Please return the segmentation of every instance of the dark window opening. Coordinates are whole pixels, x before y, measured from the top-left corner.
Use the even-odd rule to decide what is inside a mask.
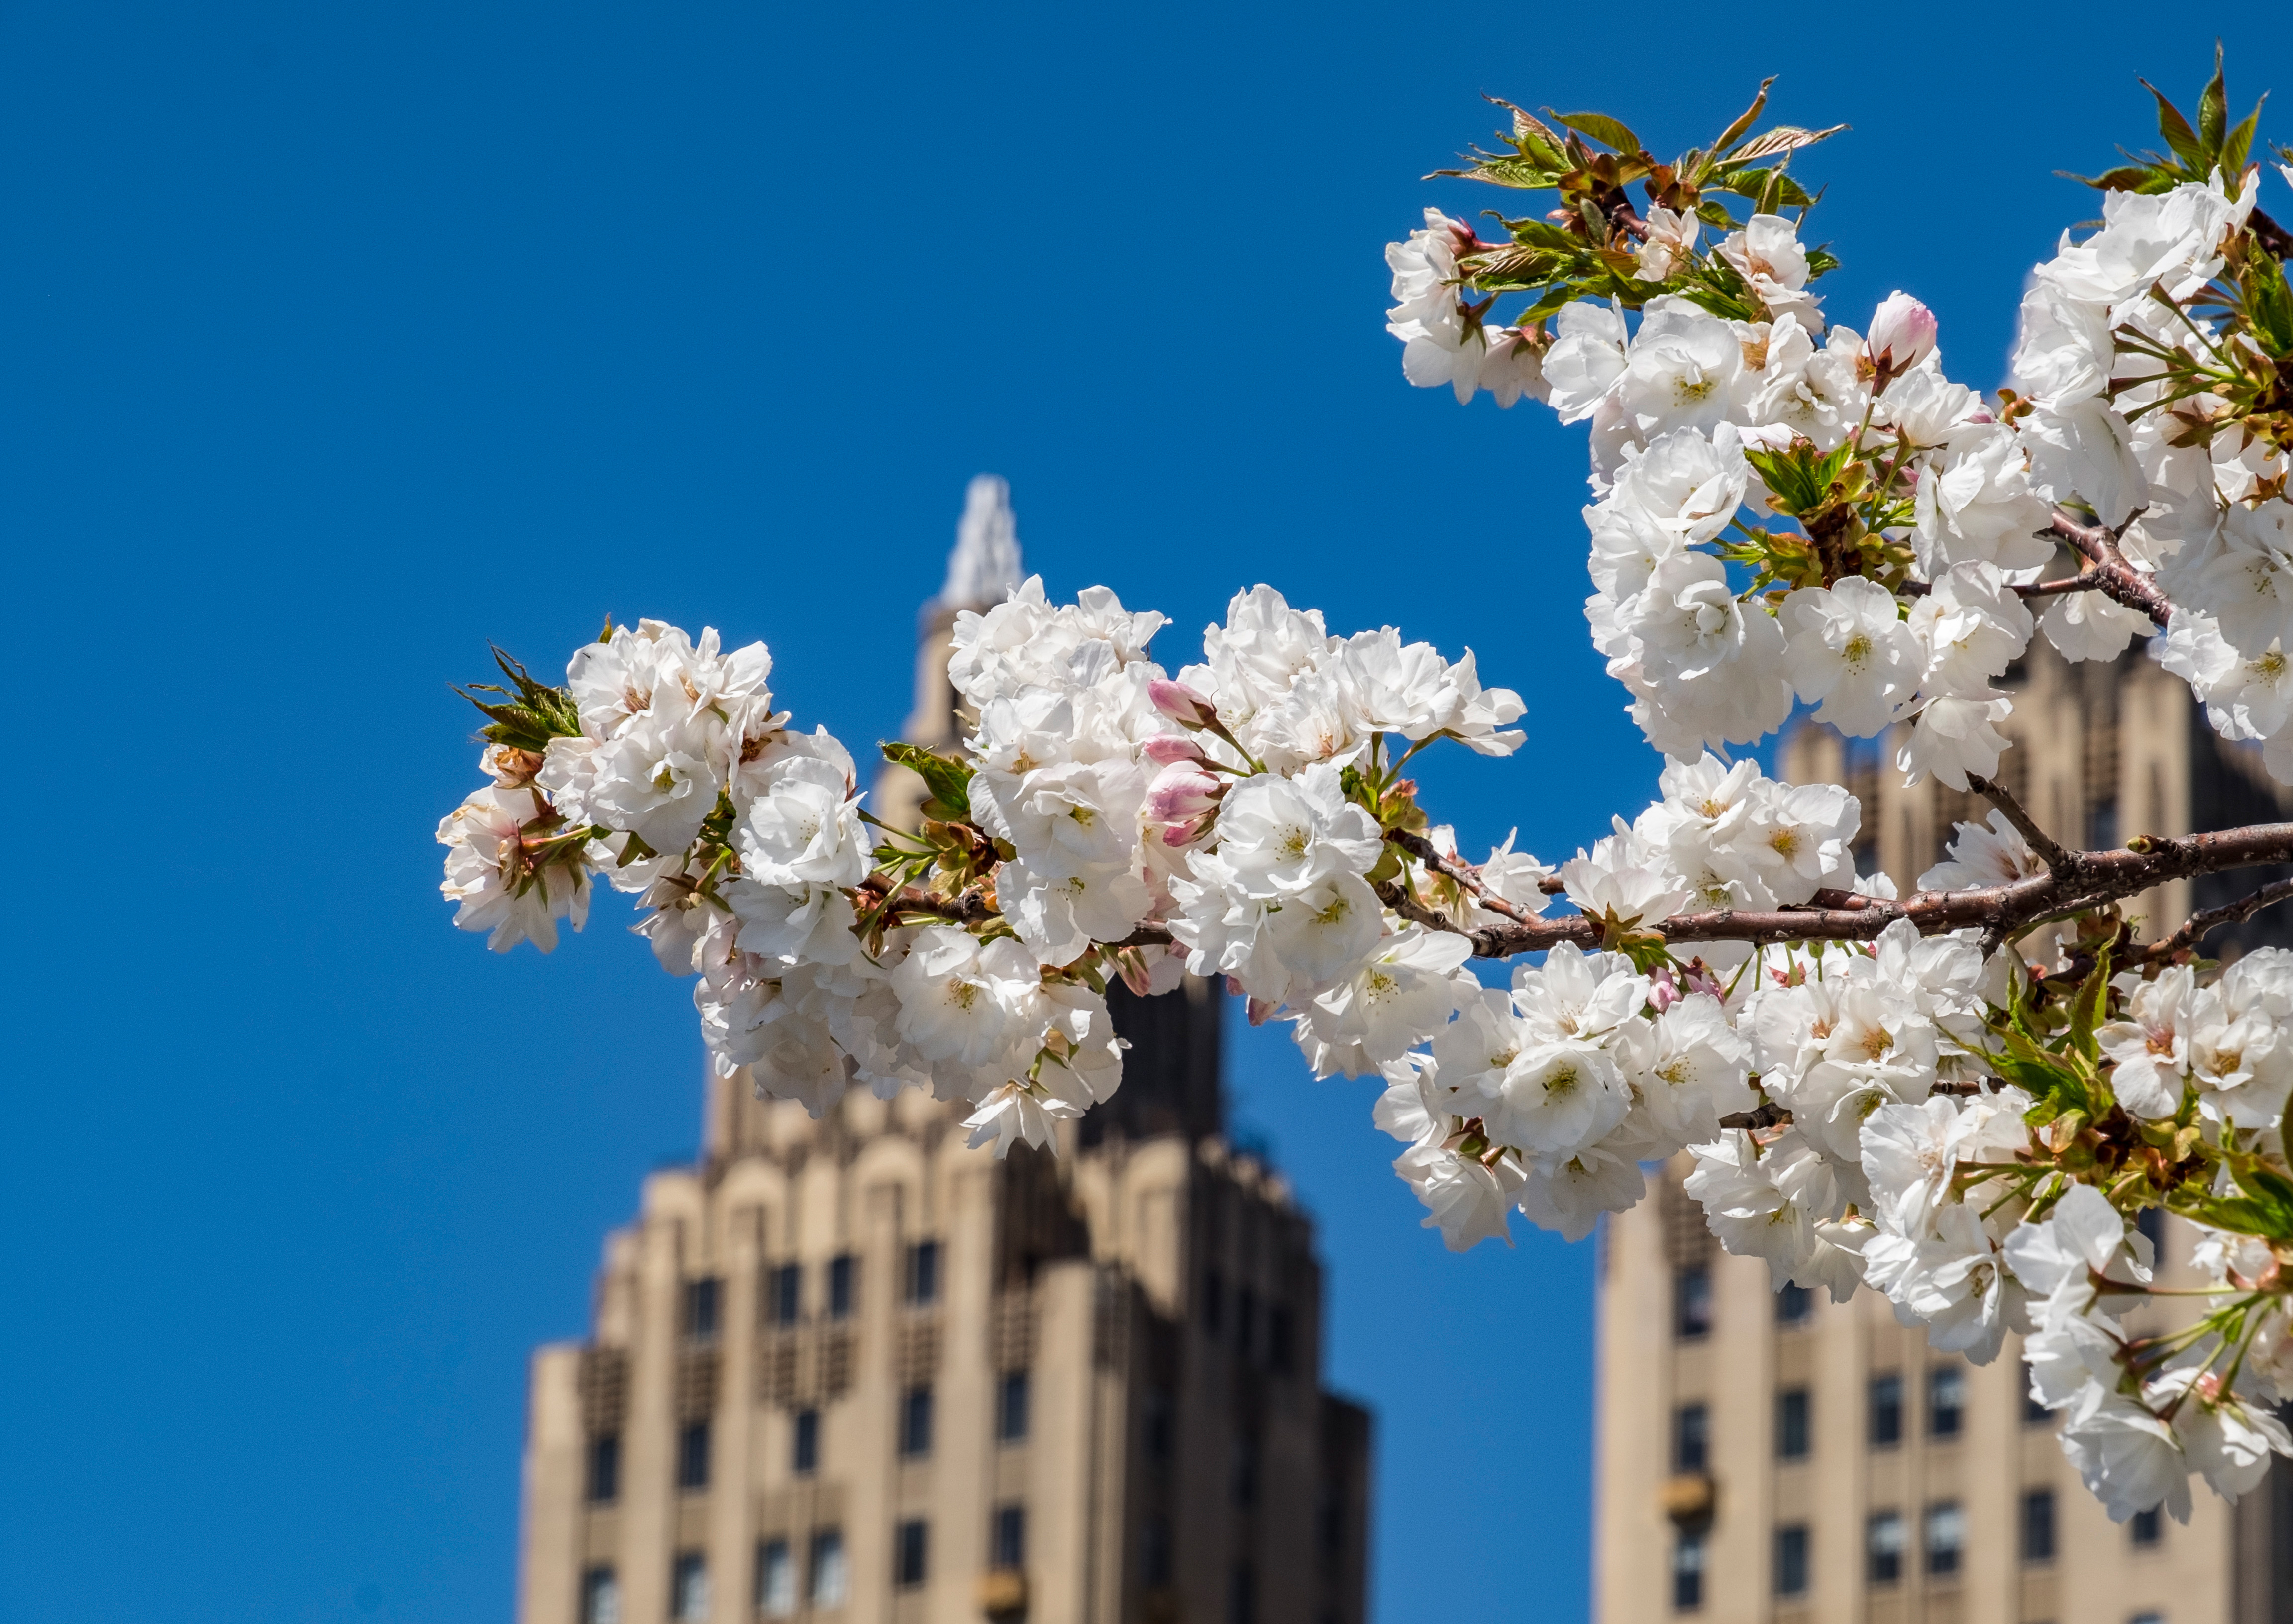
[[[818,1471],[820,1451],[820,1414],[816,1410],[807,1409],[797,1412],[793,1419],[792,1470],[797,1475],[808,1475]]]
[[[1678,1536],[1673,1548],[1672,1570],[1672,1597],[1673,1609],[1678,1612],[1699,1611],[1704,1598],[1705,1536],[1701,1531],[1681,1531]]]
[[[928,1455],[931,1451],[933,1426],[933,1391],[928,1386],[910,1388],[903,1396],[900,1410],[899,1449],[903,1457],[916,1458]]]
[[[582,1584],[582,1624],[620,1624],[620,1594],[615,1571],[609,1564],[589,1567],[584,1573]]]
[[[926,1582],[928,1576],[928,1525],[922,1519],[907,1519],[898,1525],[895,1542],[895,1583],[902,1588],[918,1588]]]
[[[1965,1539],[1965,1516],[1959,1505],[1953,1500],[1931,1504],[1923,1515],[1924,1571],[1931,1577],[1954,1576],[1959,1571]]]
[[[1939,1440],[1959,1436],[1964,1424],[1965,1382],[1964,1369],[1956,1365],[1932,1367],[1928,1373],[1927,1395],[1927,1428],[1929,1436]]]
[[[996,1434],[999,1442],[1009,1443],[1023,1441],[1028,1436],[1030,1423],[1030,1377],[1026,1369],[1004,1372],[998,1386]]]
[[[2135,1216],[2136,1231],[2150,1241],[2153,1254],[2153,1262],[2163,1263],[2165,1237],[2165,1211],[2160,1207],[2147,1207],[2139,1210]]]
[[[1014,1504],[999,1507],[995,1512],[993,1536],[993,1565],[998,1569],[1015,1570],[1025,1566],[1025,1507]]]
[[[757,1550],[754,1606],[767,1618],[785,1618],[794,1613],[797,1599],[797,1582],[792,1551],[787,1539],[776,1539],[760,1543]]]
[[[1873,1378],[1868,1386],[1868,1442],[1873,1448],[1896,1445],[1901,1441],[1903,1426],[1903,1382],[1899,1373]]]
[[[1673,1420],[1673,1469],[1677,1474],[1701,1474],[1707,1468],[1709,1418],[1707,1407],[1700,1402],[1683,1405],[1676,1409]]]
[[[1270,1310],[1268,1319],[1269,1361],[1274,1372],[1287,1377],[1293,1373],[1295,1361],[1293,1317],[1289,1307],[1276,1305]]]
[[[1902,1515],[1892,1510],[1873,1514],[1867,1522],[1867,1582],[1875,1585],[1895,1583],[1901,1579],[1905,1537]]]
[[[680,1490],[693,1491],[706,1489],[709,1480],[709,1426],[706,1420],[687,1423],[679,1433],[677,1458],[677,1481]]]
[[[1803,1386],[1785,1390],[1777,1395],[1775,1446],[1778,1458],[1786,1461],[1806,1459],[1811,1450],[1811,1413],[1810,1391]]]
[[[1778,1528],[1775,1536],[1774,1588],[1778,1597],[1792,1597],[1805,1594],[1809,1581],[1809,1529],[1803,1524],[1793,1524]]]
[[[685,1334],[689,1339],[699,1342],[714,1341],[719,1333],[720,1281],[714,1276],[688,1281],[685,1285],[684,1319]]]
[[[847,1254],[838,1256],[831,1261],[829,1267],[829,1316],[836,1321],[849,1318],[855,1310],[855,1285],[856,1259]]]
[[[1677,1339],[1699,1339],[1711,1332],[1714,1314],[1711,1276],[1708,1268],[1700,1266],[1679,1270],[1674,1281],[1674,1330]]]
[[[2051,1490],[2042,1488],[2025,1491],[2021,1499],[2020,1535],[2021,1560],[2027,1563],[2043,1563],[2054,1561],[2056,1546],[2055,1500]]]
[[[766,1319],[769,1323],[780,1327],[792,1327],[798,1323],[800,1307],[801,1266],[794,1263],[769,1270],[766,1276]]]
[[[1169,1522],[1160,1517],[1149,1517],[1141,1523],[1139,1545],[1139,1574],[1142,1586],[1150,1589],[1167,1586],[1172,1578],[1171,1539]]]
[[[2135,1512],[2130,1519],[2128,1524],[2130,1541],[2135,1547],[2154,1547],[2161,1542],[2163,1531],[2162,1515],[2159,1507],[2153,1507]]]
[[[1156,1463],[1166,1465],[1173,1458],[1175,1449],[1175,1420],[1173,1401],[1169,1392],[1157,1389],[1147,1392],[1142,1408],[1142,1429],[1144,1443],[1149,1458]]]
[[[617,1434],[606,1434],[590,1440],[587,1456],[586,1496],[589,1502],[597,1504],[611,1503],[618,1498],[621,1441]]]
[[[1259,1491],[1260,1465],[1260,1442],[1256,1436],[1246,1432],[1237,1432],[1233,1436],[1230,1462],[1230,1491],[1233,1503],[1245,1507],[1256,1504]]]
[[[935,1240],[925,1240],[913,1245],[908,1249],[905,1289],[906,1301],[912,1305],[921,1306],[936,1303],[940,1289],[940,1245]]]
[[[1815,1299],[1811,1289],[1787,1282],[1776,1295],[1776,1317],[1778,1327],[1795,1328],[1805,1325],[1812,1317]]]
[[[840,1607],[847,1599],[848,1589],[847,1561],[840,1530],[831,1530],[816,1534],[812,1540],[810,1591],[813,1605],[821,1608]]]

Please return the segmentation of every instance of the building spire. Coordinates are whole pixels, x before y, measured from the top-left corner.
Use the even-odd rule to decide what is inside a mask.
[[[945,580],[935,607],[942,611],[985,609],[1001,602],[1023,579],[1020,551],[1006,481],[999,476],[984,473],[975,476],[968,488],[965,510],[958,526],[957,541],[949,557]]]

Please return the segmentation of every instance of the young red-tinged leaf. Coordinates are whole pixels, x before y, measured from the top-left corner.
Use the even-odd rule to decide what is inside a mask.
[[[2094,1035],[2107,1009],[2111,953],[2106,946],[2097,957],[2094,968],[2078,989],[2071,1002],[2070,1032],[2070,1040],[2076,1050],[2090,1061],[2098,1062],[2101,1055]]]
[[[2265,92],[2251,113],[2227,135],[2221,149],[2220,163],[2225,175],[2232,181],[2241,178],[2248,165],[2259,117],[2267,99]]]
[[[1733,144],[1750,128],[1764,108],[1768,98],[1768,91],[1775,81],[1775,76],[1763,79],[1752,104],[1727,127],[1714,144],[1713,152],[1715,158],[1730,157]]]
[[[1765,132],[1752,140],[1740,149],[1728,155],[1731,163],[1746,162],[1790,152],[1821,141],[1851,127],[1846,123],[1819,130],[1812,130],[1798,126],[1780,125]]]

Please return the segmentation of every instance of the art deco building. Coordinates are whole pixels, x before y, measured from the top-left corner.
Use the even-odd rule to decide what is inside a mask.
[[[1362,1624],[1365,1602],[1371,1418],[1320,1386],[1321,1277],[1310,1225],[1277,1172],[1223,1139],[1218,997],[1197,982],[1155,999],[1114,995],[1116,1025],[1133,1043],[1116,1098],[1063,1130],[1057,1158],[1017,1146],[1006,1161],[965,1148],[964,1111],[912,1092],[887,1103],[861,1091],[816,1122],[798,1104],[754,1099],[744,1079],[709,1088],[701,1160],[648,1178],[636,1222],[607,1238],[589,1339],[539,1350],[531,1369],[519,1599],[523,1624],[620,1624],[768,1620],[936,1624],[986,1619],[1057,1624]],[[946,589],[923,618],[912,739],[952,736],[944,634],[956,608],[994,601],[1017,578],[1018,560],[1001,481],[976,481]],[[879,805],[914,805],[895,780],[881,787]]]
[[[1835,1306],[1821,1294],[1772,1290],[1764,1262],[1722,1254],[1679,1182],[1693,1163],[1684,1156],[1651,1178],[1650,1197],[1607,1227],[1600,1260],[1596,1591],[1599,1624],[1643,1624],[1673,1617],[1737,1624],[2278,1624],[2293,1620],[2293,1474],[2281,1470],[2232,1509],[2195,1483],[2196,1509],[2186,1528],[2153,1514],[2114,1526],[2061,1455],[2052,1416],[2028,1404],[2016,1340],[1988,1368],[1931,1351],[1875,1292]],[[2178,833],[2293,816],[2251,752],[2220,742],[2183,685],[2136,649],[2113,665],[2068,665],[2040,642],[2009,681],[2018,695],[2000,777],[2043,824],[2067,842],[2109,846],[2136,832]],[[1787,741],[1782,777],[1846,782],[1865,808],[1860,868],[1884,869],[1906,892],[1941,855],[1956,820],[1981,821],[1989,805],[1929,784],[1913,791],[1830,732],[1804,725]],[[2197,908],[2232,899],[2267,877],[2248,873],[2182,883],[2130,904],[2157,933]],[[2167,1284],[2189,1284],[2190,1232],[2177,1223],[2152,1226]],[[2215,954],[2287,937],[2283,911],[2208,941]]]

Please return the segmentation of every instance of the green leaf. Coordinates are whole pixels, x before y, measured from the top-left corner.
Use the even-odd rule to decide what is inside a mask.
[[[887,742],[879,747],[887,762],[908,767],[923,779],[943,821],[968,820],[970,816],[968,786],[974,771],[968,764],[916,745],[901,742]]]
[[[2267,1204],[2238,1198],[2208,1198],[2176,1209],[2211,1228],[2269,1239],[2284,1238],[2287,1232],[2279,1225],[2280,1215]]]
[[[2293,356],[2293,290],[2289,290],[2282,266],[2265,253],[2251,254],[2242,279],[2245,287],[2247,314],[2257,337],[2273,360]]]
[[[2257,1204],[2275,1211],[2281,1226],[2274,1232],[2293,1239],[2293,1180],[2254,1158],[2240,1157],[2232,1159],[2231,1171],[2239,1187]]]
[[[2199,133],[2205,152],[2210,158],[2217,158],[2222,149],[2226,122],[2226,103],[2223,44],[2217,37],[2215,74],[2200,95]]]
[[[2227,181],[2233,183],[2241,176],[2248,163],[2254,137],[2257,131],[2257,121],[2268,97],[2265,92],[2250,114],[2228,134],[2221,149],[2220,162]]]
[[[2128,165],[2112,167],[2098,176],[2089,177],[2065,171],[2057,173],[2066,178],[2098,190],[2139,190],[2155,178],[2156,171],[2148,165]]]
[[[1638,135],[1620,121],[1602,114],[1585,112],[1571,114],[1553,114],[1556,121],[1621,153],[1637,153],[1643,149]]]
[[[2094,1035],[2107,1008],[2111,954],[2106,944],[2097,957],[2094,967],[2074,995],[2070,1007],[2070,1037],[2073,1046],[2089,1061],[2098,1062],[2101,1055]]]
[[[2143,79],[2140,81],[2153,95],[2159,104],[2159,132],[2176,157],[2200,177],[2205,174],[2207,156],[2203,143],[2175,106],[2161,92]]]

